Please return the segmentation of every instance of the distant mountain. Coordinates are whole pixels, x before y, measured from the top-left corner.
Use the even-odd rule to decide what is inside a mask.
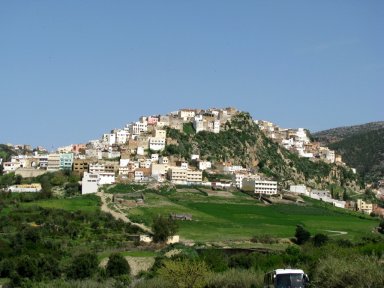
[[[326,130],[317,132],[312,134],[315,139],[323,144],[327,145],[333,143],[338,142],[346,138],[366,132],[384,129],[384,120],[379,122],[371,122],[366,124],[350,126],[340,127]]]
[[[361,125],[346,127],[342,127],[323,131],[312,134],[315,139],[331,149],[342,155],[344,161],[351,167],[355,167],[360,174],[364,177],[366,181],[375,181],[384,178],[384,121],[379,122],[374,122]]]

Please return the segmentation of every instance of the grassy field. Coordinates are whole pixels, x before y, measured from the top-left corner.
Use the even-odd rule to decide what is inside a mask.
[[[76,211],[78,210],[86,212],[94,212],[100,209],[99,206],[99,198],[95,195],[88,195],[84,196],[79,196],[71,198],[59,199],[50,199],[30,202],[21,204],[24,206],[38,206],[42,207],[47,208],[61,209],[69,211]]]
[[[240,195],[236,193],[229,197],[205,196],[201,194],[179,191],[173,194],[164,196],[152,193],[146,193],[146,206],[130,209],[128,215],[132,220],[150,225],[153,216],[160,214],[167,215],[171,213],[187,213],[193,215],[193,221],[179,221],[179,233],[182,239],[189,239],[199,241],[247,240],[256,235],[269,235],[282,238],[293,237],[297,224],[302,225],[313,234],[323,233],[333,237],[343,237],[355,239],[371,232],[374,227],[378,225],[378,221],[360,214],[353,213],[326,205],[319,202],[311,201],[306,205],[287,204],[265,205],[261,204],[248,196]],[[331,231],[342,231],[348,233],[343,236]]]

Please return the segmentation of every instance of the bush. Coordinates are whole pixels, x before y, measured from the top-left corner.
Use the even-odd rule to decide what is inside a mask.
[[[314,236],[312,240],[315,247],[319,247],[324,245],[329,241],[329,237],[327,235],[320,233]]]
[[[112,277],[127,274],[129,274],[131,269],[127,261],[122,255],[115,253],[110,255],[106,268],[106,269],[108,276]]]
[[[177,223],[173,220],[171,218],[167,218],[161,215],[158,215],[153,221],[152,230],[154,235],[153,236],[153,240],[158,243],[161,242],[166,242],[169,236],[173,235],[176,233],[177,229]]]
[[[91,253],[83,253],[74,258],[73,259],[68,269],[67,275],[69,278],[76,279],[82,279],[87,278],[91,276],[97,271],[98,265],[98,260],[96,255]]]
[[[163,278],[171,283],[173,283],[173,287],[180,288],[187,288],[192,287],[196,288],[203,287],[206,283],[206,279],[209,273],[209,269],[205,262],[201,261],[192,260],[186,259],[182,259],[184,260],[176,261],[168,260],[164,261],[164,266],[158,270],[159,275]]]
[[[295,234],[296,242],[299,245],[303,244],[309,240],[310,238],[310,233],[300,225],[297,225]]]
[[[336,288],[340,287],[347,288],[361,288],[370,287],[375,288],[384,287],[384,277],[382,263],[381,265],[375,257],[355,255],[357,256],[341,257],[330,256],[320,260],[315,270],[313,280],[312,282],[315,287],[321,287]]]
[[[214,249],[207,249],[202,252],[200,256],[202,260],[206,263],[213,272],[220,272],[224,271],[228,269],[228,259],[227,255],[222,252],[222,251]]]
[[[208,277],[206,286],[204,287],[211,288],[235,288],[242,287],[246,288],[257,287],[263,287],[263,280],[264,274],[261,270],[255,271],[231,269],[223,273],[212,274]]]

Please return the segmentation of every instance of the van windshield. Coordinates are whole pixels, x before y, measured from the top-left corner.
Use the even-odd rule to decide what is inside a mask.
[[[280,274],[276,275],[276,287],[279,288],[302,288],[304,287],[304,283],[303,274]]]

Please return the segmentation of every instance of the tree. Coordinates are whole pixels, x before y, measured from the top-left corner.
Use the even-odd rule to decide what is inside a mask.
[[[173,283],[173,287],[180,288],[198,288],[202,287],[206,284],[206,280],[209,273],[209,269],[206,262],[187,259],[183,259],[178,261],[165,260],[163,264],[164,266],[160,268],[158,272],[160,276]]]
[[[378,228],[378,232],[381,232],[379,233],[384,234],[384,220],[381,220],[381,221]]]
[[[169,236],[174,235],[176,232],[178,227],[176,221],[170,218],[167,218],[161,215],[158,215],[158,216],[154,218],[152,227],[153,235],[153,240],[158,243],[161,242],[166,242]]]
[[[299,225],[297,225],[295,235],[296,239],[296,243],[300,245],[305,243],[306,242],[310,239],[310,232],[303,228],[303,226]]]
[[[83,279],[92,276],[97,269],[98,265],[98,260],[96,255],[91,253],[83,253],[74,258],[73,259],[68,269],[67,274],[68,277],[74,279]]]
[[[314,245],[314,246],[318,247],[322,246],[328,242],[329,238],[327,235],[320,233],[319,233],[315,235],[312,240]]]
[[[108,276],[112,277],[127,274],[131,273],[130,272],[130,267],[126,259],[121,255],[117,253],[115,253],[110,255],[106,268],[106,269]]]

